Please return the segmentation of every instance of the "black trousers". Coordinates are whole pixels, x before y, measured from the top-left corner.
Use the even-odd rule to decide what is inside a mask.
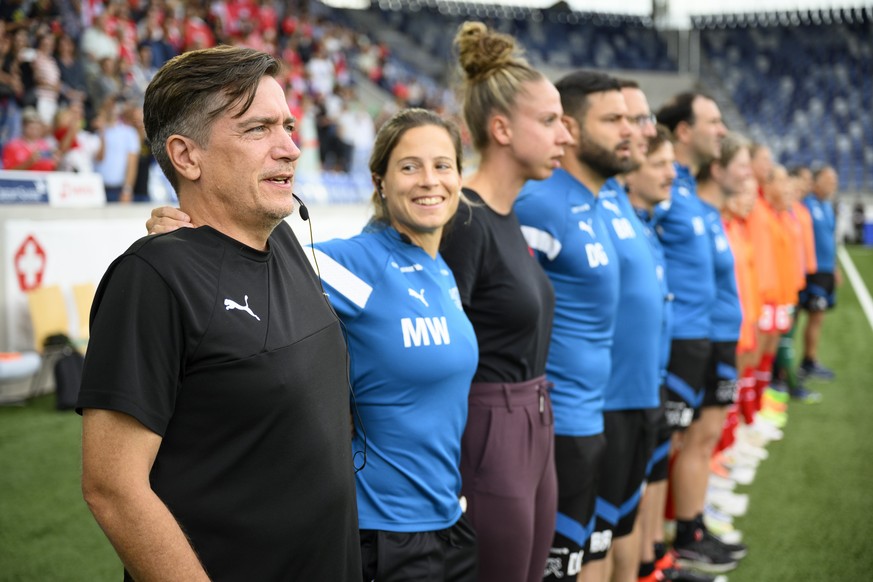
[[[443,530],[424,532],[391,532],[379,530],[360,530],[364,582],[408,582],[412,581],[433,582],[477,582],[477,551],[475,533],[463,515],[452,527]]]

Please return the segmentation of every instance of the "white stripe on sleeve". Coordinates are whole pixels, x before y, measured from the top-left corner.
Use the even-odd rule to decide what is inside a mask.
[[[544,253],[549,260],[553,260],[560,254],[562,247],[561,242],[545,231],[533,227],[521,225],[523,235],[528,245],[534,250]]]
[[[342,265],[316,248],[315,253],[322,280],[350,301],[362,309],[365,307],[372,292],[373,288]]]

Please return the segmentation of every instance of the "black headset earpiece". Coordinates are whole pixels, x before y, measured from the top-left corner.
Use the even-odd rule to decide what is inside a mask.
[[[303,202],[296,194],[292,193],[293,198],[298,202],[299,206],[299,214],[302,220],[307,221],[309,220],[309,213],[307,208]]]

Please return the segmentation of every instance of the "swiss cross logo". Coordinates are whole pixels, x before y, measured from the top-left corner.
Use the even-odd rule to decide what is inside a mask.
[[[42,281],[46,264],[46,256],[45,252],[33,235],[28,235],[16,252],[14,258],[14,265],[18,280],[20,290],[24,292],[30,291],[39,287]]]

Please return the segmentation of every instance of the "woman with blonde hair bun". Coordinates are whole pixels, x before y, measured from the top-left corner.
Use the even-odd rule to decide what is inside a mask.
[[[467,515],[477,532],[480,581],[529,582],[542,580],[555,530],[557,487],[554,464],[552,415],[545,369],[554,308],[554,290],[526,244],[512,206],[526,180],[547,178],[558,166],[571,137],[561,120],[563,113],[560,97],[552,82],[526,62],[514,38],[491,30],[480,22],[464,22],[454,38],[462,74],[463,116],[480,160],[476,171],[465,180],[464,194],[473,202],[469,211],[459,211],[440,251],[455,276],[464,309],[473,325],[479,346],[479,363],[470,389],[468,418],[461,450],[462,494],[466,500]]]

